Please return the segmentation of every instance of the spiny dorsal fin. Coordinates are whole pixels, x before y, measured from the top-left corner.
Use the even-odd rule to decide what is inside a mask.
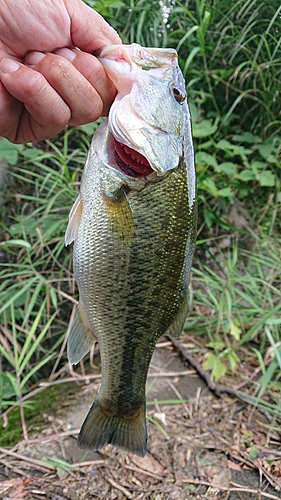
[[[90,326],[84,309],[80,302],[75,313],[74,320],[70,332],[67,345],[67,351],[68,359],[71,364],[76,364],[87,354],[97,341],[97,339],[95,335],[92,331]]]
[[[69,215],[69,220],[65,236],[65,244],[66,246],[72,243],[75,239],[76,238],[79,227],[82,214],[82,202],[81,195],[79,192],[79,194],[73,205]]]

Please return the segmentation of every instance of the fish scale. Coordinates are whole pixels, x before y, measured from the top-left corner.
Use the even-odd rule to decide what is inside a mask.
[[[147,149],[138,152],[146,157],[154,173],[141,179],[133,179],[123,173],[114,162],[111,136],[116,128],[110,128],[115,115],[109,115],[109,119],[100,126],[94,136],[82,178],[80,193],[70,215],[70,220],[66,235],[66,244],[74,240],[73,259],[74,272],[79,290],[79,302],[68,342],[68,355],[71,362],[76,363],[86,354],[95,342],[99,341],[102,372],[101,387],[80,431],[78,443],[82,449],[99,449],[110,443],[141,456],[145,455],[147,438],[145,417],[146,409],[145,388],[149,364],[158,338],[163,334],[180,335],[188,310],[188,286],[191,262],[195,247],[197,210],[194,192],[194,169],[188,112],[186,104],[181,106],[160,82],[159,105],[163,95],[172,99],[167,108],[171,109],[173,101],[176,107],[175,116],[182,117],[182,123],[175,122],[173,141],[179,140],[174,154],[181,151],[176,167],[171,169],[160,160],[165,152],[154,143],[152,159],[158,154],[157,162],[154,166]],[[166,73],[174,67],[178,71],[174,52],[168,52],[171,56],[171,66],[167,62],[167,54],[159,49],[156,65],[157,73],[156,85],[159,78],[159,65],[163,64],[164,80],[171,85]],[[107,66],[113,52],[118,73],[118,53],[116,48],[108,48],[100,54],[100,59],[112,80],[115,76]],[[138,62],[133,67],[135,44],[131,46],[119,46],[118,51],[127,50],[132,60],[132,71],[139,72]],[[145,132],[145,146],[161,132],[152,130],[154,136]],[[146,72],[144,78],[153,78],[153,68]],[[168,120],[167,130],[173,130],[170,116]],[[155,111],[157,107],[154,102],[152,120],[156,120]],[[166,122],[161,116],[161,127]],[[157,49],[140,49],[149,51]]]

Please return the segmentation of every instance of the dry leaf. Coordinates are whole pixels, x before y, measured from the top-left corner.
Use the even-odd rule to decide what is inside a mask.
[[[164,471],[164,467],[155,459],[148,453],[145,457],[131,456],[131,461],[138,467],[142,469],[152,473],[161,475]]]
[[[6,497],[10,500],[20,500],[26,498],[26,497],[28,493],[26,489],[25,488],[26,485],[32,481],[26,479],[24,480],[20,478],[13,478],[13,479],[1,482],[0,483],[0,498]]]
[[[242,470],[239,464],[236,463],[230,460],[227,461],[227,462],[229,469],[230,469],[241,472]]]

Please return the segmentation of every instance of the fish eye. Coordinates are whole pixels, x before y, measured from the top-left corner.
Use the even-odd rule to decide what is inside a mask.
[[[172,87],[172,92],[175,99],[179,104],[183,104],[183,103],[185,99],[186,95],[181,93],[176,87]]]

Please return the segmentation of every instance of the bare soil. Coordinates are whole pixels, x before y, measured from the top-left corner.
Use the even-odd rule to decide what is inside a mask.
[[[69,400],[54,401],[45,415],[45,426],[38,433],[31,424],[26,430],[29,440],[20,441],[13,449],[0,449],[0,499],[6,500],[19,499],[82,500],[100,498],[114,500],[130,499],[139,500],[143,499],[158,500],[215,499],[244,500],[272,498],[281,499],[281,443],[277,425],[273,422],[269,423],[267,416],[234,398],[224,395],[220,398],[214,396],[190,366],[183,362],[171,343],[160,339],[152,360],[147,386],[148,452],[143,459],[109,446],[99,452],[83,452],[78,450],[76,441],[79,429],[94,399],[100,380],[98,367],[92,369],[93,378],[71,373],[72,383],[77,385],[77,394]],[[180,338],[180,343],[188,349],[195,346],[187,335]]]

